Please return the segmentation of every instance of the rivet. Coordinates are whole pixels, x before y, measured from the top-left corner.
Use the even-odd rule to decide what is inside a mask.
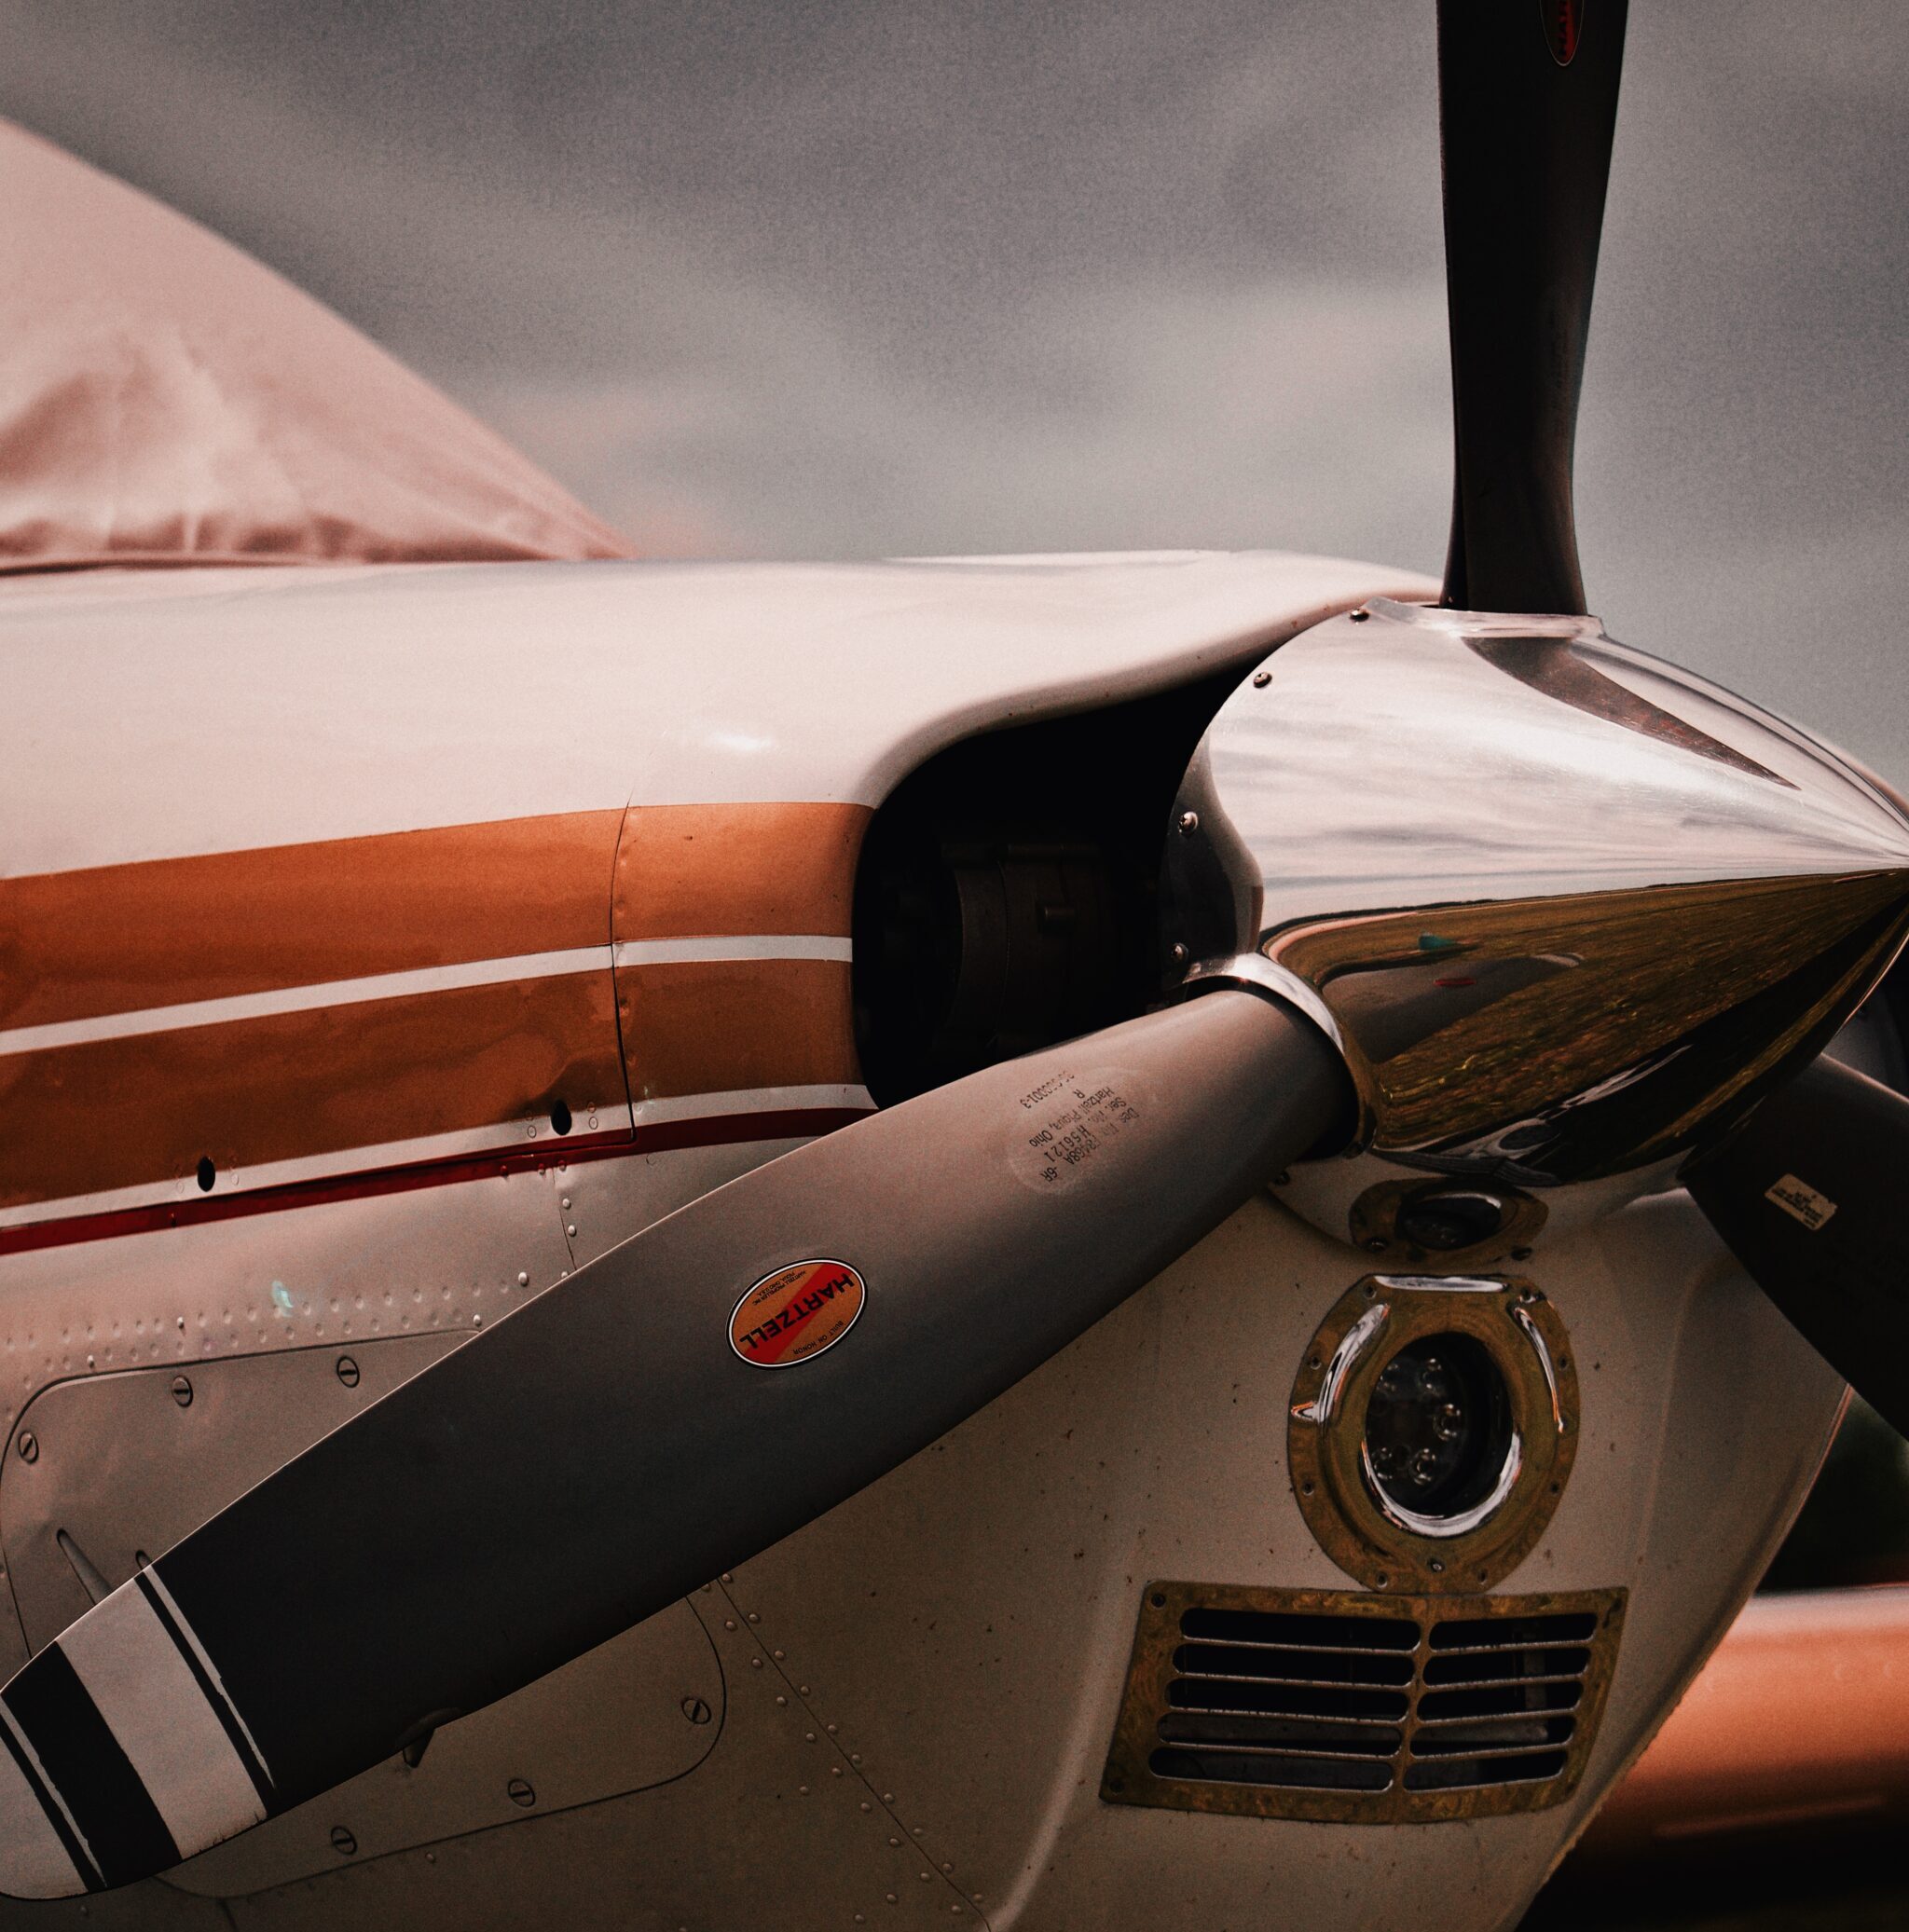
[[[783,1661],[786,1654],[784,1651],[778,1648],[773,1651],[774,1657],[778,1661]]]
[[[355,1388],[360,1382],[360,1369],[354,1359],[348,1355],[339,1356],[336,1365],[336,1377],[346,1388]]]
[[[952,1861],[947,1861],[943,1860],[941,1868],[943,1872],[952,1872],[953,1868]]]
[[[518,1286],[528,1286],[529,1279],[528,1271],[519,1271],[516,1279]]]
[[[891,1847],[898,1848],[902,1844],[900,1837],[890,1834],[888,1841]]]
[[[1442,1560],[1435,1558],[1430,1560],[1428,1567],[1431,1571],[1435,1574],[1444,1574],[1445,1566]]]
[[[886,1902],[892,1905],[899,1902],[897,1895],[891,1892],[885,1895]]]
[[[1177,821],[1177,829],[1183,836],[1191,836],[1199,830],[1200,821],[1197,812],[1188,809],[1180,815]]]
[[[1188,948],[1182,942],[1175,941],[1170,948],[1170,957],[1174,966],[1184,966],[1188,962],[1190,955]]]
[[[506,1788],[507,1795],[513,1802],[523,1808],[530,1808],[536,1802],[534,1790],[528,1782],[519,1777],[510,1781]]]
[[[750,1665],[753,1669],[760,1669],[763,1667],[763,1660],[759,1656],[755,1656],[750,1659]]]
[[[836,1735],[838,1728],[836,1724],[831,1723],[826,1726],[827,1733],[831,1736]]]
[[[571,1199],[564,1196],[561,1199],[561,1207],[565,1210],[569,1210],[571,1206]]]
[[[788,1703],[786,1695],[778,1694],[775,1700],[778,1707],[786,1707]]]
[[[724,1619],[724,1628],[728,1631],[735,1632],[737,1628],[737,1624],[735,1619]]]
[[[804,1733],[804,1741],[812,1744],[817,1742],[817,1738],[816,1733],[812,1731]]]
[[[760,1613],[750,1612],[747,1614],[747,1622],[751,1624],[756,1624],[760,1623]]]
[[[810,1687],[804,1683],[798,1686],[798,1691],[800,1695],[806,1697],[810,1694]]]
[[[1267,670],[1262,670],[1256,673],[1252,679],[1254,689],[1264,689],[1269,685],[1271,679],[1271,673]]]
[[[39,1450],[36,1437],[32,1431],[26,1431],[21,1432],[18,1440],[18,1451],[21,1459],[28,1463],[33,1463],[37,1460]]]
[[[1370,611],[1361,610],[1351,613],[1351,621],[1354,623],[1362,623],[1369,621]]]
[[[567,1224],[566,1230],[567,1236],[572,1238],[576,1237],[578,1231],[575,1223]]]
[[[895,1795],[891,1792],[884,1792],[882,1795],[882,1801],[886,1803],[893,1803]]]
[[[712,1714],[711,1708],[707,1702],[699,1696],[692,1695],[681,1700],[680,1707],[685,1718],[694,1725],[706,1725],[711,1721]]]
[[[175,1404],[182,1408],[190,1407],[194,1399],[194,1391],[190,1380],[183,1375],[172,1378],[171,1391]]]
[[[809,1795],[809,1788],[806,1784],[803,1784],[798,1787],[799,1795]]]
[[[334,1849],[339,1856],[348,1857],[356,1854],[357,1843],[352,1833],[343,1826],[335,1826],[330,1832],[330,1842]]]

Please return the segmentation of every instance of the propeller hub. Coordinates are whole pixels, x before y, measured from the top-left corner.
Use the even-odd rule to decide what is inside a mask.
[[[1379,601],[1296,637],[1229,697],[1203,739],[1174,810],[1198,831],[1168,841],[1166,938],[1195,961],[1183,983],[1250,982],[1298,1005],[1333,1037],[1351,1073],[1360,1109],[1349,1161],[1313,1162],[1293,1173],[1293,1201],[1343,1239],[1360,1197],[1404,1175],[1464,1177],[1515,1199],[1573,1184],[1578,1206],[1632,1198],[1718,1134],[1820,1049],[1878,980],[1909,933],[1909,823],[1898,803],[1832,749],[1712,684],[1608,638],[1596,619],[1458,611]]]

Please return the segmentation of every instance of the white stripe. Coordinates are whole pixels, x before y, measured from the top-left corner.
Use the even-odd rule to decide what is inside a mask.
[[[275,1784],[268,1762],[225,1685],[221,1675],[156,1568],[149,1563],[142,1572],[159,1598],[234,1720],[268,1782]]]
[[[849,963],[853,955],[852,940],[846,937],[817,935],[790,936],[694,937],[617,942],[614,949],[616,966],[756,960],[821,960]]]
[[[22,1898],[64,1898],[88,1888],[86,1878],[75,1864],[39,1801],[10,1753],[0,1747],[0,1761],[18,1787],[19,1802],[0,1803],[0,1890]],[[89,1844],[11,1710],[0,1701],[0,1717],[22,1754],[27,1758],[77,1843],[81,1845],[100,1880],[104,1881]]]
[[[222,1172],[213,1194],[201,1193],[192,1176],[0,1209],[0,1228],[53,1220],[221,1199],[268,1188],[490,1152],[561,1152],[567,1141],[554,1132],[546,1115],[515,1121],[401,1141],[349,1148]],[[612,1104],[595,1110],[602,1125],[595,1130],[586,1125],[592,1111],[579,1107],[573,1132],[625,1131],[629,1119],[628,1106],[619,1092]]]
[[[599,970],[610,962],[608,945],[490,959],[271,990],[259,993],[117,1013],[0,1032],[0,1054],[16,1054],[83,1043],[224,1023],[231,1021],[518,980]]]
[[[57,1642],[144,1785],[183,1856],[189,1856],[262,1820],[267,1814],[250,1776],[185,1659],[134,1582],[117,1590],[65,1631]]]
[[[814,1085],[726,1091],[641,1101],[634,1110],[638,1125],[770,1112],[823,1109],[872,1109],[874,1104],[867,1088],[858,1085]]]

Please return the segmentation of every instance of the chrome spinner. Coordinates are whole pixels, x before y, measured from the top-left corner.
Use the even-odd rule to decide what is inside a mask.
[[[1290,1001],[1329,1034],[1351,1069],[1359,1115],[1344,1156],[1296,1168],[1281,1196],[1329,1233],[1401,1253],[1391,1217],[1406,1177],[1431,1188],[1487,1185],[1505,1202],[1504,1240],[1526,1240],[1547,1213],[1571,1221],[1667,1183],[1691,1149],[1723,1131],[1826,1042],[1875,985],[1909,934],[1909,822],[1898,803],[1832,749],[1717,687],[1608,638],[1596,619],[1467,612],[1378,601],[1295,637],[1232,694],[1209,728],[1176,801],[1165,880],[1165,934],[1187,993],[1215,983],[1249,984]],[[1466,1261],[1492,1249],[1490,1228],[1463,1243]]]

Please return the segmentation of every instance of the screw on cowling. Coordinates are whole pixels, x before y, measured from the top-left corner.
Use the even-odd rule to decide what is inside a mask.
[[[336,1370],[338,1381],[347,1388],[355,1388],[360,1382],[360,1369],[354,1359],[349,1355],[342,1355],[336,1360]]]
[[[172,1397],[176,1404],[182,1408],[190,1407],[194,1399],[194,1390],[190,1379],[182,1374],[173,1377],[170,1386]]]
[[[507,1787],[507,1794],[513,1802],[523,1808],[530,1808],[536,1802],[535,1792],[528,1782],[520,1778],[511,1779]]]
[[[356,1854],[357,1843],[353,1834],[346,1828],[340,1825],[333,1828],[330,1833],[330,1842],[334,1849],[339,1856],[348,1857]]]
[[[703,1725],[709,1723],[713,1718],[710,1705],[700,1696],[692,1695],[681,1700],[680,1707],[685,1718],[693,1724]]]
[[[36,1462],[39,1453],[39,1447],[35,1434],[31,1431],[23,1431],[18,1440],[18,1451],[21,1459],[28,1463]]]

